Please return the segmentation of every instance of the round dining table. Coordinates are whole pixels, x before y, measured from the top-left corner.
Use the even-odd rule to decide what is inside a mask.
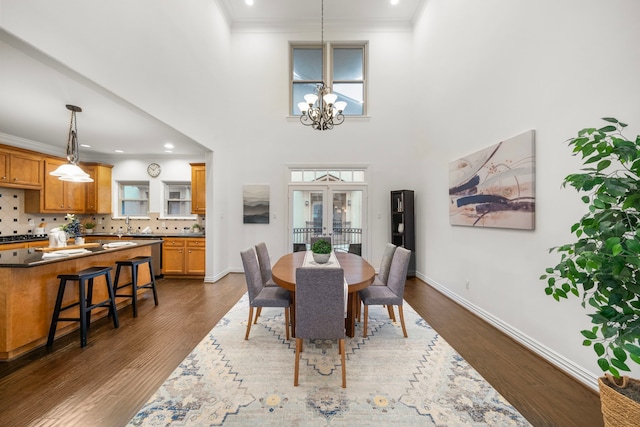
[[[375,270],[368,262],[358,255],[344,252],[335,252],[336,257],[340,266],[344,270],[344,274],[348,287],[347,316],[345,320],[346,335],[350,337],[354,337],[355,331],[355,319],[357,314],[359,298],[358,299],[357,291],[364,289],[374,282]],[[295,336],[295,301],[296,269],[302,266],[306,252],[302,251],[284,255],[272,266],[272,278],[275,283],[292,293],[292,301],[291,320],[293,328],[292,336]]]

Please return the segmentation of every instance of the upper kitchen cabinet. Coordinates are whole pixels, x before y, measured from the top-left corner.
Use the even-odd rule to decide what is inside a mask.
[[[25,212],[36,213],[84,213],[85,209],[85,193],[86,183],[78,183],[59,180],[58,177],[49,174],[61,165],[68,162],[65,160],[50,158],[44,159],[44,181],[42,190],[38,191],[29,190],[25,191]]]
[[[111,197],[112,165],[107,165],[95,163],[87,163],[82,165],[83,170],[88,173],[95,182],[86,183],[85,204],[85,213],[102,214],[111,214],[112,210]]]
[[[30,152],[17,149],[10,149],[3,145],[0,145],[0,186],[7,187],[31,189],[39,189],[42,185],[42,157]]]
[[[192,200],[192,213],[204,215],[206,212],[206,170],[205,163],[190,163],[191,167],[191,178]]]

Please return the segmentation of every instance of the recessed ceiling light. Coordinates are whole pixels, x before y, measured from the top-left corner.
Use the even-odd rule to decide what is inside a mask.
[[[166,143],[165,145],[164,143],[164,148],[170,149],[174,148],[174,145],[171,143]]]
[[[254,0],[245,0],[246,5],[251,6],[254,4]]]
[[[87,148],[91,148],[91,146],[87,144],[80,144],[81,147]]]
[[[124,151],[119,149],[115,149],[117,150],[114,150],[114,152],[119,153],[123,153]]]
[[[392,0],[390,1],[391,5],[397,5],[399,2],[399,0]]]

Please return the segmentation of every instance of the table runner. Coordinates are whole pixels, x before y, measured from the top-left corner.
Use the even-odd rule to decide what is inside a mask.
[[[316,263],[313,257],[312,251],[306,251],[302,267],[327,268],[341,268],[337,258],[334,251],[330,252],[330,257],[328,262],[323,264]],[[344,293],[345,317],[347,317],[348,297],[348,284],[345,277],[344,282]]]

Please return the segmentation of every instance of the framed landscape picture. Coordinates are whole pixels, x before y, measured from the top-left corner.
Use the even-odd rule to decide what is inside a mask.
[[[269,185],[243,185],[243,224],[269,224],[270,208],[270,189]]]
[[[533,230],[535,226],[535,174],[534,129],[521,134],[454,161],[449,164],[449,183],[450,223],[454,225],[507,228]]]

